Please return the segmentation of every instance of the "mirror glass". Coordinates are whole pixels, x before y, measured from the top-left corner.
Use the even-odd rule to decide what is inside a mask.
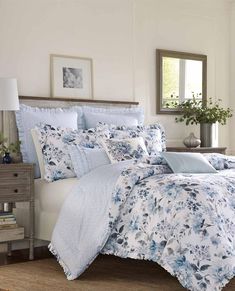
[[[202,100],[206,100],[206,56],[187,53],[176,52],[161,50],[157,50],[157,56],[158,60],[157,65],[158,80],[157,85],[158,89],[157,104],[157,113],[172,113],[174,114],[178,112],[177,105],[184,101],[191,99]]]

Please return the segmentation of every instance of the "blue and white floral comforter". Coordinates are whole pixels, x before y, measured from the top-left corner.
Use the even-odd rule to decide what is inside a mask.
[[[200,290],[213,291],[220,290],[235,274],[235,169],[224,169],[215,174],[172,174],[169,168],[165,165],[153,165],[149,160],[148,163],[131,164],[131,162],[123,162],[98,168],[82,178],[64,204],[52,237],[50,248],[63,267],[68,279],[75,279],[83,272],[99,253],[110,254],[126,258],[151,260],[156,262],[177,278],[185,288],[196,291]],[[226,163],[214,157],[212,161],[219,165],[219,169],[235,167],[227,157]]]

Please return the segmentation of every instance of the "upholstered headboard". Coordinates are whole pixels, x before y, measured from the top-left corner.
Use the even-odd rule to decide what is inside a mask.
[[[20,96],[20,103],[32,106],[39,107],[65,107],[77,105],[85,105],[105,107],[115,106],[124,107],[133,107],[138,105],[138,102],[126,101],[95,100],[93,99],[80,99],[47,97],[38,97]],[[17,128],[16,125],[15,116],[13,112],[2,112],[0,118],[0,130],[3,132],[4,136],[8,138],[9,142],[15,142],[18,138]]]

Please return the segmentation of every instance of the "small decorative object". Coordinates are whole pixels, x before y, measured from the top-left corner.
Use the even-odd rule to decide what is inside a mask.
[[[85,58],[68,56],[60,55],[51,55],[51,94],[53,97],[76,98],[80,98],[89,99],[93,98],[93,88],[92,65],[92,58]]]
[[[212,125],[217,122],[222,125],[226,124],[227,119],[232,117],[232,109],[228,108],[226,109],[222,108],[218,103],[222,101],[220,98],[217,102],[213,103],[212,98],[209,98],[209,101],[205,102],[194,99],[183,102],[176,106],[180,109],[182,116],[174,118],[176,122],[186,122],[186,125],[200,124],[200,131],[201,147],[211,147],[213,138],[212,133]]]
[[[12,159],[10,155],[10,153],[6,152],[3,157],[2,159],[2,163],[4,164],[8,164],[12,163]]]
[[[185,138],[183,142],[186,147],[190,148],[197,147],[201,144],[201,140],[194,135],[194,133],[190,133],[188,137]]]
[[[7,137],[6,139],[0,131],[0,154],[2,157],[2,163],[6,164],[10,164],[12,161],[11,153],[18,154],[20,153],[20,142],[12,143],[11,142],[8,146],[7,143]]]

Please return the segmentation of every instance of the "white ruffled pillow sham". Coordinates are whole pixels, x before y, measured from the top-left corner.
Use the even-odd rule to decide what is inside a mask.
[[[78,129],[82,122],[82,108],[77,106],[68,108],[43,108],[33,107],[22,104],[20,106],[20,110],[15,112],[17,126],[19,135],[19,139],[21,142],[21,151],[24,163],[35,163],[35,178],[39,178],[41,175],[38,163],[37,156],[31,134],[31,129],[35,127],[38,123],[42,122],[50,124],[54,124],[56,126],[61,126],[76,129]]]
[[[106,108],[90,106],[83,106],[82,108],[83,112],[84,128],[95,128],[98,122],[103,122],[109,124],[114,124],[118,126],[126,124],[133,126],[139,125],[143,125],[144,121],[144,111],[142,107],[125,108],[119,107],[106,107]]]

